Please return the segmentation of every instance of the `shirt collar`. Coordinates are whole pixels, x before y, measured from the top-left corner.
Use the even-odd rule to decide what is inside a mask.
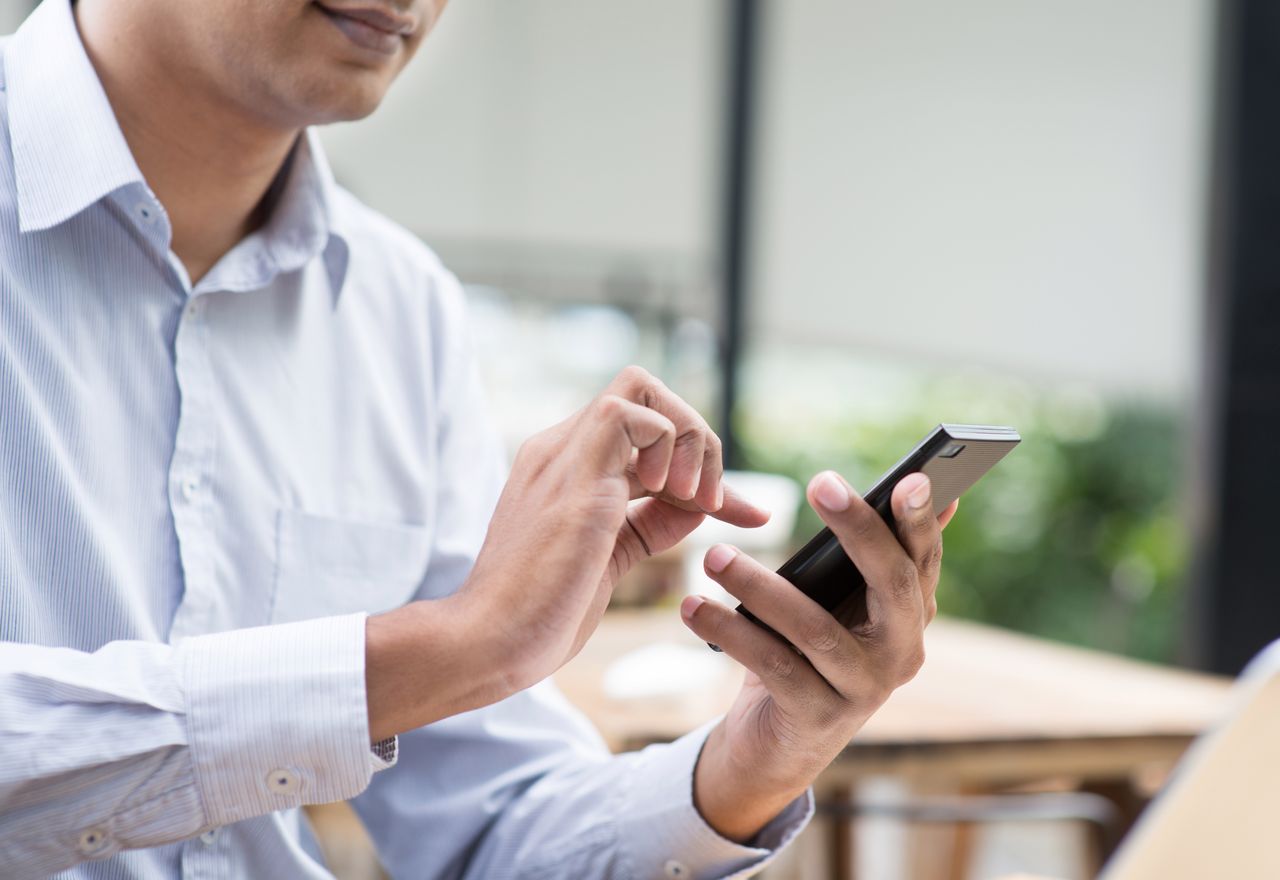
[[[47,229],[64,221],[116,190],[143,179],[118,125],[105,94],[81,43],[68,0],[44,0],[12,37],[4,53],[6,88],[20,227],[23,232]]]
[[[323,245],[323,258],[330,277],[335,302],[343,286],[349,261],[349,238],[339,203],[338,188],[316,129],[308,127],[302,138],[306,148],[306,157],[311,186],[316,194],[318,208],[327,233]]]
[[[21,232],[45,230],[66,221],[104,198],[131,185],[147,188],[80,38],[69,0],[44,0],[8,42],[4,52],[5,83]],[[343,284],[349,259],[337,204],[337,186],[315,131],[308,129],[295,147],[279,197],[266,226],[233,249],[233,253],[248,245],[259,252],[251,270],[236,271],[232,286],[241,290],[264,285],[280,272],[297,270],[313,257],[321,254],[336,298]]]
[[[210,272],[197,287],[235,291],[253,290],[266,285],[278,274],[300,270],[317,255],[321,256],[336,300],[345,279],[349,253],[337,204],[337,187],[316,132],[308,128],[299,138],[282,170],[270,215],[265,225],[237,244]]]

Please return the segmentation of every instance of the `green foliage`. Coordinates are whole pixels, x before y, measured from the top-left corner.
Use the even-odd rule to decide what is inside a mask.
[[[946,559],[939,591],[940,611],[1057,639],[1156,660],[1173,659],[1179,634],[1186,531],[1178,506],[1183,430],[1172,408],[1147,402],[1106,402],[1086,391],[1039,392],[1021,383],[988,379],[923,381],[913,388],[898,387],[896,405],[878,405],[876,418],[856,419],[851,415],[810,423],[794,416],[780,419],[758,404],[744,407],[738,418],[749,468],[788,474],[803,483],[821,468],[839,469],[857,487],[866,488],[940,418],[952,421],[1012,424],[1025,441],[967,495],[945,536]],[[796,539],[801,542],[820,526],[816,515],[806,505],[798,521]]]

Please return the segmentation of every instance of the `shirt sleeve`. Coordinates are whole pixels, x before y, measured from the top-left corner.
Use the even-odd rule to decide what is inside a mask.
[[[391,877],[446,877],[470,880],[538,880],[568,876],[636,880],[673,877],[699,880],[746,877],[762,869],[797,835],[813,814],[809,793],[793,802],[747,847],[723,838],[707,825],[692,803],[693,770],[709,726],[669,744],[654,745],[642,751],[610,755],[592,727],[548,681],[498,704],[451,718],[401,736],[399,763],[394,770],[375,776],[368,790],[353,801]]]
[[[286,808],[349,798],[365,788],[373,771],[387,765],[370,751],[364,679],[364,614],[191,637],[174,646],[136,641],[113,642],[92,653],[26,644],[0,643],[0,863],[17,876],[45,876],[85,860],[104,858],[126,849],[154,846],[189,838],[208,828]]]
[[[693,732],[676,742],[612,757],[594,728],[548,681],[492,706],[455,716],[401,736],[397,768],[377,776],[354,804],[393,877],[499,878],[715,878],[743,876],[762,868],[806,823],[813,809],[808,795],[797,800],[760,834],[752,847],[725,840],[706,824],[692,803],[693,770],[709,728]],[[470,572],[505,478],[505,459],[488,418],[477,370],[466,342],[461,294],[452,278],[442,271],[433,339],[444,353],[439,366],[439,520],[421,595],[436,597],[454,592]]]

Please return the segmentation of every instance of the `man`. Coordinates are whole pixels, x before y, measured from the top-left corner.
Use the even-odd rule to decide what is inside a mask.
[[[694,411],[642,370],[627,370],[583,410],[522,446],[503,488],[501,456],[484,416],[457,283],[424,247],[334,185],[309,125],[367,115],[435,22],[444,2],[405,0],[47,0],[3,47],[0,135],[0,858],[5,877],[327,877],[297,807],[351,797],[393,875],[420,877],[720,877],[759,869],[806,821],[809,784],[883,700],[918,669],[942,550],[925,477],[907,478],[895,491],[896,537],[836,474],[819,475],[808,496],[869,579],[869,623],[852,633],[769,571],[727,546],[708,552],[706,570],[801,652],[718,604],[690,598],[680,609],[689,628],[748,667],[748,681],[728,717],[670,745],[610,758],[586,723],[543,681],[591,635],[617,578],[641,557],[673,546],[707,515],[750,527],[768,516],[722,485],[718,440]]]

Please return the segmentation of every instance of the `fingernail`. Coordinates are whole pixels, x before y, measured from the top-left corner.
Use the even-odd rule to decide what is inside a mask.
[[[690,595],[683,599],[680,606],[680,612],[683,619],[687,621],[692,619],[698,608],[705,603],[705,599],[697,595]]]
[[[846,486],[838,476],[831,472],[826,472],[819,476],[814,487],[814,495],[817,501],[826,509],[835,512],[845,511],[850,506],[850,495]]]
[[[927,504],[930,498],[930,482],[927,476],[922,476],[919,485],[908,493],[907,498],[908,506],[913,509],[921,509]]]
[[[683,498],[682,500],[693,500],[696,496],[701,479],[701,467],[694,473],[687,498]]]
[[[716,505],[715,509],[718,510],[723,507],[724,501],[724,487],[723,482],[718,482],[717,485],[715,505]]]
[[[718,544],[709,549],[704,558],[706,569],[713,573],[721,573],[735,557],[737,553],[735,549],[725,544]]]

